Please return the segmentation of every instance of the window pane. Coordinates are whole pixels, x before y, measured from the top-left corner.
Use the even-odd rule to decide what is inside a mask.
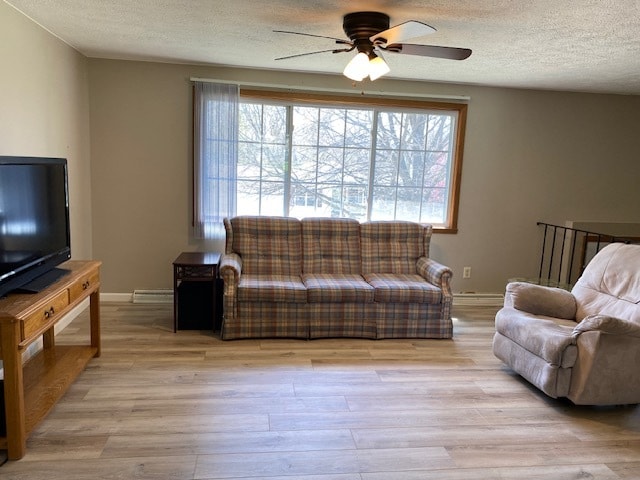
[[[444,224],[446,219],[446,193],[445,189],[437,188],[432,189],[424,189],[423,193],[422,214],[421,222],[425,222],[440,225]]]
[[[238,178],[252,179],[256,180],[260,178],[261,171],[260,164],[260,156],[261,147],[259,143],[239,143],[238,148],[238,157],[237,174]]]
[[[285,106],[264,105],[264,112],[263,129],[262,142],[284,145],[286,142],[286,117],[287,115]]]
[[[237,215],[284,215],[284,184],[286,172],[287,147],[286,143],[286,107],[281,106],[256,103],[241,103],[239,110],[239,148],[237,174]]]
[[[343,189],[343,208],[340,216],[345,217],[352,218],[363,221],[366,220],[367,210],[367,188],[364,186],[345,186]]]
[[[315,107],[304,107],[296,106],[293,110],[293,125],[294,125],[292,141],[294,145],[304,145],[308,146],[317,144],[318,138],[318,123],[319,109]]]
[[[335,185],[331,185],[317,184],[317,190],[318,206],[316,212],[318,216],[336,217],[340,216],[341,206],[341,201],[339,192]]]
[[[450,115],[429,115],[429,124],[427,140],[427,148],[432,151],[447,151],[450,149],[453,117]]]
[[[262,151],[262,176],[263,180],[283,182],[285,178],[286,163],[286,148],[282,145],[264,145]]]
[[[344,183],[349,184],[355,183],[356,184],[368,185],[370,173],[370,153],[369,149],[349,149],[344,152],[345,155],[343,171],[343,179]]]
[[[239,181],[237,183],[237,215],[258,215],[260,212],[260,181]]]
[[[391,220],[395,219],[396,195],[396,187],[374,187],[373,198],[373,202],[371,216],[371,220]]]
[[[343,166],[343,158],[344,150],[341,148],[320,148],[318,154],[318,181],[324,183],[334,183],[339,184],[342,182]]]
[[[239,108],[239,142],[252,141],[256,142],[261,140],[262,136],[262,106],[257,104],[241,104]]]
[[[425,167],[426,167],[424,179],[424,186],[429,187],[438,187],[442,188],[446,186],[449,180],[449,170],[448,153],[437,152],[439,153],[431,153],[427,154],[427,161]]]
[[[295,147],[292,149],[291,180],[316,182],[317,174],[316,170],[317,166],[317,147]]]
[[[345,147],[362,147],[369,150],[371,146],[371,136],[373,112],[365,110],[347,110],[346,124],[345,143]]]
[[[397,182],[398,186],[414,186],[418,187],[422,185],[423,181],[424,167],[424,156],[423,152],[402,152],[399,158],[398,177]]]
[[[337,217],[343,217],[343,212],[342,205],[343,201],[342,194],[342,187],[339,185],[335,185],[319,184],[317,188],[319,196],[322,202],[322,209],[317,212],[322,214],[322,216]]]
[[[327,109],[319,109],[319,139],[318,144],[322,146],[337,146],[342,147],[344,144],[345,120],[345,110]]]
[[[263,182],[262,187],[261,196],[260,215],[267,215],[284,216],[284,183],[280,182]]]
[[[395,185],[397,180],[397,174],[398,152],[378,149],[376,155],[374,178],[374,184],[377,185],[387,185],[385,186]]]
[[[318,201],[316,193],[316,187],[315,183],[310,183],[296,182],[291,184],[291,192],[289,210],[289,216],[298,218],[302,218],[310,216],[316,216]]]
[[[396,217],[406,220],[420,222],[421,200],[422,189],[418,188],[398,188],[397,198]]]
[[[402,113],[384,112],[380,112],[378,115],[377,131],[376,144],[378,149],[396,149],[400,148],[400,144],[402,127]]]
[[[407,150],[424,150],[426,143],[426,122],[428,117],[426,115],[418,114],[403,114],[402,143],[402,149]]]

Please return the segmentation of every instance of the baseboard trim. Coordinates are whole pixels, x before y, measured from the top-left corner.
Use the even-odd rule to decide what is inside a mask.
[[[488,293],[457,293],[453,295],[453,306],[503,306],[504,298],[503,294]],[[143,296],[144,300],[139,299],[135,302],[134,297],[135,293],[101,293],[101,301],[107,303],[159,303],[164,304],[172,302],[172,292],[164,290],[157,290],[162,293],[160,295],[153,295]],[[156,301],[152,301],[155,296]]]

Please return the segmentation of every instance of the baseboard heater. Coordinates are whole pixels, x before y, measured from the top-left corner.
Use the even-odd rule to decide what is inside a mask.
[[[134,290],[132,298],[132,303],[145,304],[162,304],[173,303],[173,290]]]
[[[454,294],[453,303],[454,306],[502,306],[504,302],[504,295],[500,294],[493,294],[489,293],[485,294],[473,293],[458,293]]]

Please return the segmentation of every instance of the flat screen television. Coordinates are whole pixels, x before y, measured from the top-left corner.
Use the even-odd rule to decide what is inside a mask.
[[[56,267],[71,257],[67,161],[60,158],[14,157],[0,156],[0,298],[13,290],[38,291],[68,272]]]

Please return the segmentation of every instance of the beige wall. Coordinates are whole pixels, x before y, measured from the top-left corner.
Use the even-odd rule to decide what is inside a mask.
[[[67,157],[69,169],[69,180],[72,256],[78,259],[92,258],[92,227],[90,171],[89,100],[87,71],[87,59],[0,0],[0,140],[0,155]]]
[[[342,77],[91,59],[85,58],[0,1],[0,139],[0,155],[64,156],[69,159],[73,257],[103,259],[103,293],[129,293],[135,289],[172,288],[171,261],[182,251],[220,247],[194,241],[190,235],[191,92],[189,78],[193,76],[252,83],[259,82],[322,90],[349,90],[362,93]],[[501,89],[470,86],[380,80],[367,86],[387,93],[451,95],[470,96],[458,226],[458,235],[434,235],[432,256],[455,269],[454,291],[501,292],[508,277],[535,275],[541,233],[535,222],[539,220],[562,224],[566,221],[630,223],[640,222],[640,190],[636,187],[640,172],[639,97],[612,96]],[[462,266],[472,266],[472,279],[461,279]]]
[[[459,215],[459,234],[434,236],[432,256],[455,269],[454,291],[501,292],[508,277],[536,275],[541,234],[536,221],[639,222],[640,190],[636,187],[640,174],[639,97],[630,97],[516,90],[384,80],[368,85],[385,92],[470,96]],[[90,72],[94,213],[94,253],[104,261],[105,292],[130,292],[134,289],[172,288],[171,263],[180,251],[208,248],[190,239],[190,179],[191,103],[190,77],[292,85],[310,89],[350,89],[359,94],[343,77],[91,59]],[[472,278],[462,280],[462,266],[472,266]]]

